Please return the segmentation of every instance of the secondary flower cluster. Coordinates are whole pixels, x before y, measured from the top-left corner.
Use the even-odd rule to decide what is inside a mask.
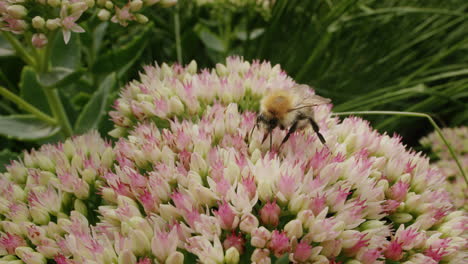
[[[5,256],[0,261],[22,260],[27,263],[44,263],[52,258],[57,263],[117,263],[121,264],[182,263],[271,263],[276,259],[285,257],[292,263],[441,263],[461,263],[466,256],[468,218],[464,212],[454,210],[446,191],[442,189],[444,176],[419,154],[405,149],[399,138],[380,134],[369,126],[368,122],[357,118],[347,118],[341,121],[331,116],[329,105],[316,107],[314,116],[327,142],[324,146],[310,128],[294,133],[282,147],[278,149],[286,130],[273,130],[273,147],[261,142],[264,131],[258,128],[251,134],[257,113],[245,110],[252,106],[252,95],[261,96],[271,88],[291,89],[294,84],[277,66],[257,62],[249,64],[238,58],[229,58],[227,67],[219,64],[216,71],[203,71],[197,74],[193,64],[184,68],[177,66],[147,67],[141,81],[129,84],[119,100],[114,118],[121,113],[128,121],[128,135],[119,139],[112,150],[94,135],[83,136],[94,140],[89,144],[80,137],[55,147],[49,147],[25,156],[24,165],[15,162],[2,177],[6,183],[1,185],[2,209],[6,218],[1,224],[0,254]],[[35,184],[35,188],[54,191],[59,198],[29,198],[32,189],[26,183],[38,178],[33,172],[38,169],[50,172],[50,177]],[[20,211],[22,216],[30,214],[36,200],[47,206],[49,219],[29,217],[12,218]],[[85,192],[81,184],[91,179],[83,168],[92,167],[97,192]],[[65,156],[70,171],[77,170],[71,180],[57,171]],[[176,117],[167,122],[168,128],[160,128],[155,124],[168,117]],[[168,106],[159,112],[146,111],[162,104]],[[179,112],[170,105],[181,105],[185,110]],[[11,209],[14,200],[24,201]],[[153,104],[150,108],[139,108],[146,103]],[[182,113],[193,109],[192,116]],[[127,112],[123,111],[122,103],[127,104]],[[219,88],[228,93],[224,98]]]
[[[450,154],[447,147],[436,132],[434,132],[421,139],[420,144],[431,150],[432,153],[438,160],[433,164],[439,168],[446,178],[445,187],[450,194],[455,207],[467,209],[468,203],[468,188],[465,180],[452,156]],[[459,127],[455,128],[445,128],[441,131],[450,143],[462,166],[464,171],[468,176],[468,127]]]
[[[45,259],[52,259],[63,250],[64,236],[63,222],[67,222],[71,212],[79,213],[91,219],[96,219],[95,210],[100,204],[100,196],[95,194],[102,183],[101,176],[112,166],[114,159],[112,147],[101,139],[97,132],[70,139],[56,146],[44,145],[39,151],[25,152],[23,161],[13,161],[7,168],[7,172],[0,175],[0,213],[2,217],[0,227],[0,256],[6,256],[1,260],[12,261],[19,258],[26,263],[45,263]]]
[[[77,24],[83,14],[88,11],[97,12],[97,16],[102,20],[110,20],[123,26],[127,26],[128,22],[132,21],[136,21],[140,23],[146,23],[149,19],[139,12],[145,7],[159,3],[164,6],[169,6],[175,4],[178,0],[135,0],[129,1],[123,5],[116,1],[108,0],[74,0],[70,1],[66,0],[34,0],[30,1],[18,0],[0,0],[0,30],[7,31],[17,34],[22,34],[26,32],[33,32],[31,41],[34,46],[38,48],[44,47],[48,42],[48,36],[50,32],[61,30],[66,44],[70,40],[71,32],[81,33],[85,30]]]
[[[235,12],[239,12],[241,10],[249,9],[249,11],[254,10],[259,13],[265,18],[269,18],[271,14],[271,10],[276,0],[196,0],[195,3],[200,6],[208,6],[215,9],[220,10],[231,10]]]

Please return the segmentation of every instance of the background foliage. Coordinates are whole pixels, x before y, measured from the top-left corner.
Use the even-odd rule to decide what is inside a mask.
[[[197,1],[179,0],[178,4],[170,8],[153,7],[144,11],[150,22],[143,24],[132,24],[127,27],[101,21],[91,14],[78,22],[87,32],[78,34],[73,32],[71,42],[65,45],[59,33],[50,41],[52,64],[70,69],[70,76],[59,81],[42,77],[18,58],[4,35],[0,39],[0,85],[46,113],[52,112],[38,85],[54,81],[75,135],[97,127],[103,136],[112,128],[107,113],[118,93],[118,89],[137,76],[142,66],[156,62],[185,63],[196,60],[200,68],[212,66],[233,54],[244,56],[248,60],[263,59],[278,63],[298,82],[313,85],[319,94],[331,98],[335,106],[334,111],[387,110],[424,112],[432,115],[441,126],[457,126],[467,124],[468,112],[466,105],[468,94],[468,3],[463,0],[409,0],[405,1],[387,0],[322,0],[316,1],[276,0],[271,9],[257,9],[253,3],[238,7],[229,3],[219,4],[197,5]],[[2,97],[0,101],[1,126],[0,131],[0,164],[24,150],[47,142],[62,140],[65,136],[54,128],[38,125],[15,104]],[[405,143],[415,146],[418,139],[433,129],[426,120],[403,117],[368,117],[380,131],[396,132],[402,135]],[[7,116],[20,114],[22,119],[12,124]]]

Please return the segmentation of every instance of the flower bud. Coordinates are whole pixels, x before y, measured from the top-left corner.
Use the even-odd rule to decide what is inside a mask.
[[[300,212],[301,211],[306,209],[308,204],[307,201],[307,197],[303,194],[297,195],[295,194],[289,202],[288,207],[289,211],[290,211],[296,214]]]
[[[35,33],[37,34],[33,34],[32,39],[32,43],[34,47],[38,48],[42,48],[48,44],[48,40],[45,34],[41,33]]]
[[[129,237],[131,241],[131,249],[133,253],[137,256],[143,256],[149,252],[151,251],[151,245],[150,241],[143,231],[141,230],[132,230],[129,235]]]
[[[183,112],[184,110],[184,106],[178,97],[174,96],[169,100],[169,111],[175,114],[179,114]]]
[[[118,258],[118,264],[135,264],[137,261],[136,256],[129,250],[127,249],[120,253],[120,254]]]
[[[396,213],[392,215],[391,214],[390,219],[394,222],[398,224],[406,223],[412,220],[413,218],[414,217],[410,214],[406,213]]]
[[[148,22],[150,20],[144,15],[140,14],[136,14],[135,17],[136,21],[141,24],[144,24]]]
[[[59,0],[47,0],[47,4],[53,7],[56,7],[60,5],[61,3],[61,1]]]
[[[130,10],[133,12],[139,11],[142,7],[143,6],[143,2],[140,0],[134,0],[130,2]]]
[[[110,19],[111,14],[108,10],[104,9],[101,9],[98,13],[98,18],[102,21],[106,21]]]
[[[191,74],[196,74],[197,70],[197,64],[195,60],[192,60],[187,67],[187,72],[189,72]]]
[[[271,233],[264,227],[262,226],[258,228],[257,228],[252,231],[252,234],[251,245],[258,248],[262,248],[266,246],[266,244],[270,238],[271,237]]]
[[[85,4],[86,3],[88,8],[90,8],[94,7],[95,3],[95,1],[93,0],[85,0]]]
[[[35,252],[32,248],[28,247],[17,247],[15,250],[15,254],[19,256],[25,263],[32,264],[46,264],[47,262],[45,258],[42,254]]]
[[[57,29],[57,28],[61,26],[60,19],[56,18],[57,19],[48,19],[46,22],[46,26],[48,30],[53,31]]]
[[[145,5],[146,6],[150,6],[155,4],[159,2],[161,0],[143,0]]]
[[[258,227],[259,223],[258,219],[253,215],[250,213],[246,214],[245,214],[241,217],[241,221],[239,227],[242,232],[250,234],[252,231]]]
[[[40,30],[44,28],[45,24],[45,21],[43,17],[39,16],[35,16],[32,20],[32,24],[33,28],[38,29]]]
[[[8,7],[7,10],[8,15],[12,16],[14,18],[18,19],[23,17],[26,16],[27,12],[26,8],[24,6],[20,5],[12,5]]]
[[[270,251],[267,249],[262,249],[256,248],[258,249],[255,249],[251,257],[251,262],[266,264],[271,264]]]
[[[82,200],[78,199],[77,198],[74,202],[74,209],[82,214],[82,215],[87,216],[88,210],[86,205]]]
[[[226,264],[235,264],[239,263],[240,258],[240,254],[239,253],[235,247],[230,247],[226,252],[224,260],[225,260]]]
[[[23,231],[20,225],[16,223],[8,221],[2,221],[1,224],[2,230],[7,233],[19,235],[22,235],[23,233]]]
[[[165,263],[166,264],[183,264],[184,262],[184,256],[181,252],[175,251],[176,252],[172,252],[168,257]]]
[[[292,220],[285,225],[284,229],[289,237],[291,238],[295,237],[298,238],[302,237],[303,233],[303,230],[302,223],[299,219],[295,219],[293,220]]]
[[[32,217],[34,223],[38,224],[39,225],[46,225],[50,220],[50,216],[47,210],[42,207],[38,206],[34,206],[29,209],[29,211]]]
[[[114,5],[113,4],[111,1],[106,1],[105,6],[105,8],[110,9],[112,9]]]
[[[181,216],[178,209],[173,206],[169,204],[161,204],[159,210],[159,215],[164,219],[168,221],[170,221],[174,219],[179,219]]]
[[[161,0],[160,4],[164,7],[169,7],[173,6],[177,4],[177,0]]]
[[[80,14],[85,11],[87,10],[88,6],[85,2],[75,2],[70,5],[70,9],[72,14]]]

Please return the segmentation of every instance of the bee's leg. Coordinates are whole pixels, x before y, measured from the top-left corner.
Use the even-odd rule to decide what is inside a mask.
[[[263,144],[270,133],[271,132],[267,132],[266,134],[265,132],[263,139],[262,138],[261,144]]]
[[[263,115],[259,114],[261,115],[257,115],[256,121],[255,124],[252,129],[250,133],[250,138],[251,138],[256,127],[258,130],[259,126],[260,121],[261,122],[265,122],[265,117],[264,119]]]
[[[299,120],[296,120],[293,124],[288,131],[286,135],[283,139],[278,149],[280,149],[284,143],[288,140],[291,134],[295,132],[298,126]]]
[[[270,134],[270,140],[269,144],[270,142],[270,147],[269,148],[271,152],[272,144],[272,135],[273,137],[272,132],[271,130],[269,134]]]
[[[324,146],[326,142],[323,136],[319,131],[319,127],[318,125],[313,118],[308,118],[314,131],[316,132],[319,139]]]

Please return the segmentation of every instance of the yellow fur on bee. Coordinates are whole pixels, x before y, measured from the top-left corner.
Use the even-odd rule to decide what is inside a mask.
[[[264,114],[281,119],[287,114],[288,114],[293,105],[291,94],[283,90],[277,90],[279,91],[274,91],[264,97],[262,101],[262,107],[265,111]]]

